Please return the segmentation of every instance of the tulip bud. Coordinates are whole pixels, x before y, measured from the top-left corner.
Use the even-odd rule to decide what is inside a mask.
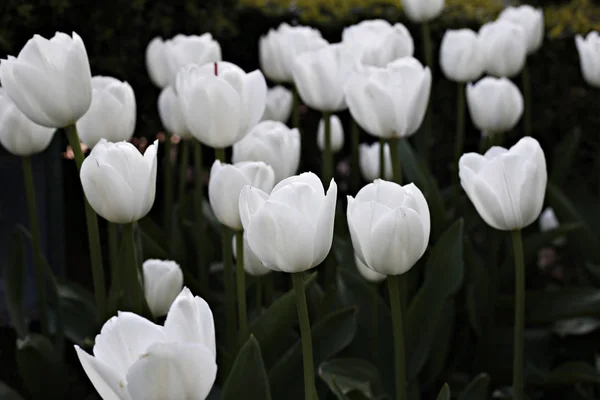
[[[321,48],[327,46],[327,41],[323,39],[320,32],[316,29],[310,27],[300,26],[291,26],[286,23],[282,23],[277,29],[271,29],[266,35],[261,37],[259,43],[259,54],[260,68],[268,78],[275,82],[281,83],[285,82],[289,83],[293,83],[293,66],[296,57],[304,52]]]
[[[387,276],[374,271],[369,268],[361,261],[359,257],[355,253],[354,258],[357,269],[362,277],[366,280],[373,283],[378,283],[386,279]]]
[[[336,115],[330,115],[330,123],[331,143],[330,141],[332,153],[335,153],[339,151],[343,148],[344,142],[344,132],[342,124],[338,116]],[[325,124],[323,119],[321,119],[318,126],[317,143],[318,146],[321,151],[324,151],[325,147]]]
[[[439,16],[443,11],[445,4],[445,0],[402,0],[402,4],[403,10],[406,15],[412,22],[419,23],[431,21]]]
[[[293,105],[293,95],[291,91],[282,86],[276,86],[267,90],[266,105],[262,120],[269,120],[278,121],[284,123],[288,120],[291,114]]]
[[[523,114],[524,106],[524,102],[523,97],[518,87],[511,81],[505,78],[498,78],[486,77],[475,83],[469,83],[466,89],[467,104],[470,112],[471,118],[475,126],[487,135],[507,132],[513,129]]]
[[[359,162],[361,173],[366,181],[371,182],[378,178],[382,178],[380,175],[380,142],[375,142],[370,145],[365,143],[359,146]],[[384,175],[382,179],[391,180],[393,176],[390,148],[388,143],[384,143]]]
[[[507,7],[499,15],[498,19],[511,21],[519,25],[524,29],[527,41],[527,53],[532,54],[540,48],[542,44],[544,36],[544,15],[542,9],[537,9],[529,5],[522,5],[517,7]]]
[[[179,264],[173,261],[150,259],[143,262],[144,289],[145,297],[151,312],[154,317],[161,317],[166,315],[173,302],[177,297],[183,288],[183,274]]]
[[[235,164],[223,164],[217,159],[211,168],[209,186],[208,191],[210,204],[219,222],[234,230],[242,230],[242,223],[240,219],[239,202],[240,192],[244,186],[249,185],[268,192],[272,189],[275,183],[275,176],[272,168],[262,162],[243,162]]]
[[[297,128],[291,129],[284,124],[276,121],[263,121],[258,124],[241,140],[233,145],[232,158],[232,162],[236,164],[245,161],[262,161],[273,168],[275,175],[275,182],[278,182],[295,174],[299,166],[301,149],[300,144],[300,134]]]
[[[1,86],[0,88],[0,144],[4,147],[11,153],[18,156],[29,156],[44,151],[49,145],[54,135],[55,129],[38,125],[27,118],[16,106]]]
[[[559,228],[560,224],[552,208],[548,207],[541,214],[539,218],[539,226],[541,231],[544,232],[551,231],[555,229]],[[556,238],[552,243],[559,246],[566,244],[566,238],[563,236]]]
[[[156,158],[158,140],[148,147],[143,156],[135,146],[127,142],[112,143],[101,139],[92,150],[81,166],[80,177],[85,196],[95,212],[110,222],[122,224],[132,223],[142,218],[150,211],[155,198],[157,163]]]
[[[165,42],[165,55],[169,71],[169,84],[174,85],[179,72],[184,66],[191,65],[202,66],[209,63],[220,62],[222,59],[221,48],[218,42],[214,39],[209,32],[199,36],[195,35],[185,36],[187,35],[177,35],[173,38]]]
[[[539,217],[543,204],[545,194],[547,179],[546,163],[544,153],[537,141],[530,137],[525,137],[508,150],[501,147],[491,147],[484,156],[474,153],[463,154],[459,162],[459,174],[462,186],[481,217],[487,224],[496,229],[505,231],[521,229],[528,226]]]
[[[162,91],[158,99],[158,108],[159,114],[162,124],[167,131],[184,139],[189,139],[193,137],[189,131],[186,124],[182,113],[178,96],[172,86],[167,86]]]
[[[484,67],[484,62],[482,52],[479,47],[479,41],[477,33],[469,29],[460,29],[458,30],[447,30],[444,35],[441,43],[440,56],[440,65],[445,76],[449,79],[458,82],[468,82],[476,80],[482,75]]]
[[[430,216],[428,204],[421,191],[413,183],[403,186],[377,178],[373,183],[368,184],[359,191],[355,198],[348,196],[347,218],[353,246],[357,257],[370,269],[383,275],[400,275],[411,269],[424,253],[428,244],[430,233]]]
[[[498,77],[512,77],[518,74],[523,68],[525,64],[527,53],[527,39],[525,31],[520,25],[507,20],[496,20],[496,21],[485,24],[479,30],[480,49],[482,52],[485,71],[489,74]]]
[[[581,70],[584,78],[589,85],[596,87],[600,87],[600,35],[595,31],[588,34],[584,39],[580,34],[575,37],[576,46],[579,54]]]
[[[247,234],[249,246],[266,268],[289,273],[303,272],[322,263],[331,249],[337,196],[337,186],[333,178],[326,195],[319,176],[312,173],[305,173],[285,179],[275,186],[270,195],[259,189],[249,186],[244,187],[239,198],[240,213],[242,224]]]
[[[165,43],[161,37],[154,37],[149,43],[146,49],[145,57],[147,70],[153,84],[159,88],[163,88],[169,85],[171,77],[166,55],[166,48]]]
[[[0,62],[0,80],[7,94],[23,114],[36,124],[51,128],[61,128],[73,124],[84,115],[90,106],[92,96],[90,67],[85,46],[81,38],[74,31],[72,37],[62,33],[56,33],[54,37],[49,40],[37,35],[28,41],[19,53],[17,58],[11,56]]]
[[[344,87],[358,60],[355,54],[347,47],[342,44],[334,44],[316,50],[304,52],[296,58],[293,69],[294,83],[303,102],[311,108],[325,112],[334,112],[343,110],[347,108],[345,100]]]
[[[244,264],[244,269],[246,273],[252,276],[258,277],[263,276],[273,271],[265,267],[252,250],[248,244],[247,235],[244,231],[243,238]],[[233,237],[232,243],[233,253],[233,257],[237,260],[237,238]]]
[[[129,141],[133,135],[136,123],[136,100],[132,87],[127,83],[111,77],[95,76],[92,80],[92,103],[87,112],[78,120],[76,125],[81,141],[92,149],[102,138],[110,142]]]
[[[181,70],[177,78],[176,88],[180,103],[181,110],[188,128],[194,137],[205,145],[216,148],[223,148],[231,146],[244,137],[253,126],[257,124],[264,112],[267,89],[266,82],[261,72],[257,70],[247,74],[242,69],[235,65],[227,62],[221,62],[214,64],[208,64],[203,67],[195,65],[188,65]],[[215,68],[219,73],[215,77]]]
[[[360,59],[363,64],[380,67],[384,67],[389,63],[399,58],[413,56],[414,50],[414,41],[409,31],[403,24],[397,23],[392,26],[388,21],[381,19],[376,19],[372,20],[366,20],[354,25],[344,28],[342,35],[342,43],[350,47],[354,51],[360,53]]]
[[[398,138],[410,136],[418,130],[424,118],[427,108],[431,86],[431,70],[427,67],[423,67],[419,61],[411,57],[405,57],[392,62],[385,68],[366,67],[362,70],[352,75],[345,86],[346,99],[351,115],[360,126],[371,135],[383,138]]]

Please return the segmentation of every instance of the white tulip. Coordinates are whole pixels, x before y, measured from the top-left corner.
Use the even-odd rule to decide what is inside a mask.
[[[377,141],[370,145],[365,143],[359,145],[359,164],[362,175],[366,181],[371,182],[378,178],[381,178],[387,180],[391,180],[393,177],[392,163],[390,150],[388,142],[384,144],[384,175],[380,177],[380,143]]]
[[[499,19],[508,20],[518,24],[525,30],[527,41],[527,51],[529,55],[535,52],[541,47],[544,36],[544,15],[542,9],[537,9],[529,5],[522,5],[517,7],[508,7],[503,10],[498,17]]]
[[[160,88],[163,88],[169,85],[171,77],[169,66],[166,55],[166,48],[164,40],[160,37],[154,37],[149,43],[146,49],[145,58],[146,66],[149,75],[154,85]]]
[[[182,113],[180,103],[177,94],[172,86],[167,86],[162,91],[158,99],[158,111],[162,124],[167,131],[184,139],[189,139],[193,138],[186,125],[184,117]]]
[[[247,186],[242,190],[239,200],[240,213],[243,226],[247,234],[249,246],[263,264],[270,269],[290,273],[302,272],[319,265],[326,257],[331,249],[337,196],[337,186],[333,178],[326,194],[319,177],[312,173],[306,173],[285,179],[275,186],[270,195],[259,189]]]
[[[373,283],[378,283],[386,279],[387,276],[379,273],[371,269],[364,264],[356,254],[354,256],[355,262],[357,269],[362,277],[366,280]]]
[[[520,73],[525,64],[527,53],[527,39],[525,31],[521,26],[513,22],[506,20],[496,20],[496,21],[484,24],[479,31],[480,48],[483,53],[483,58],[486,72],[491,75],[498,77],[512,77]]]
[[[167,314],[173,302],[183,289],[183,274],[179,264],[173,261],[164,260],[148,259],[142,265],[145,298],[154,317],[161,317]]]
[[[61,128],[73,124],[84,115],[90,106],[92,98],[91,75],[89,62],[85,46],[81,38],[74,31],[72,37],[62,33],[56,33],[54,37],[49,40],[37,35],[28,41],[19,53],[17,58],[11,56],[0,61],[0,80],[6,92],[21,112],[36,124],[52,128]]]
[[[95,76],[92,80],[92,102],[90,108],[77,122],[76,126],[81,141],[92,149],[102,138],[110,142],[129,141],[133,135],[136,124],[137,111],[135,94],[131,86],[127,83],[111,77]]]
[[[580,34],[575,37],[576,46],[579,54],[581,70],[584,78],[589,85],[596,87],[600,87],[600,35],[595,31],[588,34],[584,39]]]
[[[288,120],[292,112],[293,102],[293,95],[291,91],[282,86],[276,86],[267,90],[266,105],[262,120],[269,120],[278,121],[284,123]]]
[[[482,75],[484,68],[484,61],[482,51],[479,47],[479,41],[477,33],[469,29],[460,29],[458,30],[447,30],[444,35],[441,43],[440,52],[440,62],[441,68],[446,78],[458,82],[468,82],[476,80]]]
[[[496,229],[505,231],[521,229],[533,223],[539,216],[542,209],[546,189],[547,177],[546,163],[544,153],[537,141],[530,137],[525,137],[508,150],[501,147],[491,147],[484,156],[474,153],[463,154],[459,162],[459,173],[462,186],[481,217],[487,224]]]
[[[265,267],[252,250],[248,244],[247,237],[247,233],[244,231],[243,238],[244,266],[244,269],[246,273],[252,276],[258,277],[263,276],[273,271]],[[237,235],[232,240],[233,257],[237,260]]]
[[[208,190],[209,200],[216,217],[221,223],[236,231],[242,230],[242,222],[240,218],[239,203],[240,193],[245,186],[249,185],[268,192],[272,189],[275,183],[275,177],[273,169],[263,162],[243,162],[235,164],[223,164],[217,159],[213,164],[210,173],[210,178]]]
[[[524,106],[524,99],[518,87],[511,80],[504,78],[498,78],[486,77],[475,83],[469,83],[466,89],[467,104],[470,112],[471,118],[475,126],[487,135],[492,135],[509,131],[514,128],[523,114]]]
[[[411,269],[424,253],[428,244],[430,233],[430,216],[428,204],[421,191],[413,183],[403,186],[377,178],[373,183],[368,184],[359,191],[355,198],[348,196],[347,218],[352,242],[356,256],[370,269],[383,275],[400,275]]]
[[[431,21],[439,16],[443,11],[445,4],[445,0],[401,0],[403,10],[406,15],[412,22],[419,23]]]
[[[18,156],[29,156],[44,151],[49,145],[55,133],[55,129],[41,126],[33,122],[24,115],[16,106],[1,86],[0,89],[0,144],[4,147],[11,153]]]
[[[275,175],[275,181],[278,182],[295,174],[299,166],[301,149],[300,134],[297,128],[291,129],[281,122],[275,121],[263,121],[258,124],[241,140],[233,145],[232,158],[232,163],[237,163],[245,161],[262,161],[273,168]]]
[[[246,73],[236,65],[226,62],[220,62],[199,67],[194,65],[188,65],[181,70],[177,77],[176,89],[178,94],[182,113],[188,128],[194,137],[205,145],[216,148],[224,148],[232,145],[243,138],[253,126],[258,123],[264,112],[266,101],[267,86],[264,77],[260,71],[256,70],[250,73]]]
[[[110,222],[122,224],[132,223],[144,217],[150,210],[154,202],[156,187],[157,159],[158,140],[148,147],[143,156],[135,146],[127,142],[111,143],[101,139],[92,150],[81,166],[80,177],[85,196],[95,212]]]
[[[342,123],[337,115],[330,115],[330,139],[331,149],[333,153],[340,151],[344,145],[344,132]],[[317,140],[317,144],[320,150],[324,152],[325,146],[325,124],[323,119],[320,119],[318,127]]]
[[[294,63],[296,57],[304,52],[317,49],[325,46],[328,44],[326,40],[322,38],[321,33],[316,29],[310,27],[300,26],[291,26],[286,23],[282,23],[277,29],[271,29],[266,35],[261,37],[259,43],[259,55],[260,67],[264,74],[270,79],[275,82],[282,83],[293,83],[293,77],[292,71]]]
[[[206,33],[201,35],[177,35],[173,38],[165,42],[165,55],[169,71],[169,84],[174,85],[180,69],[188,65],[193,65],[202,66],[209,63],[218,62],[222,60],[221,48],[218,42],[214,39],[210,33]]]
[[[551,231],[560,227],[560,224],[552,208],[548,207],[541,214],[539,218],[539,223],[540,231],[544,232]],[[558,246],[564,245],[566,242],[566,237],[562,236],[555,239],[552,243]]]

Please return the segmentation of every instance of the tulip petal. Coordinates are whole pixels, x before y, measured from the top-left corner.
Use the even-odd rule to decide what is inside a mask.
[[[100,396],[104,400],[132,400],[126,388],[124,380],[125,375],[121,376],[106,363],[92,356],[80,348],[79,346],[75,345],[75,349],[78,357],[85,372]]]
[[[430,219],[430,213],[428,204],[422,192],[413,182],[403,187],[405,191],[406,197],[414,199],[417,207],[412,207],[418,214],[421,220],[423,228],[423,244],[422,251],[420,255],[421,257],[423,255],[427,248],[430,235],[431,224]]]
[[[349,203],[347,217],[351,238],[355,252],[366,265],[370,266],[370,252],[371,254],[370,238],[371,232],[376,222],[384,215],[388,213],[391,209],[381,204],[374,201],[359,203],[354,200],[351,208]]]
[[[239,204],[240,218],[242,222],[242,226],[247,229],[253,216],[258,210],[268,199],[269,195],[261,190],[250,186],[245,186],[240,193]]]
[[[138,212],[136,216],[136,220],[143,218],[149,212],[153,205],[155,200],[156,192],[157,161],[158,140],[155,140],[154,143],[147,148],[144,154],[144,160],[148,166],[148,174],[146,179],[141,178],[139,179],[146,182],[146,186],[144,190],[137,195],[140,202]]]
[[[377,202],[391,209],[397,208],[404,201],[405,191],[403,187],[396,183],[379,179],[375,179],[373,183],[362,188],[356,195],[356,202],[363,203],[373,201]]]
[[[314,253],[314,264],[316,265],[321,264],[330,252],[333,240],[333,236],[336,204],[337,200],[337,185],[333,179],[332,179],[326,196],[320,208],[315,228],[316,235],[314,239],[314,244],[315,248]]]
[[[478,213],[487,224],[498,230],[507,230],[507,220],[500,202],[501,201],[494,191],[492,187],[469,169],[461,170],[461,183],[471,201],[475,207]]]
[[[298,175],[291,176],[279,182],[272,190],[272,194],[279,190],[281,188],[293,183],[305,183],[312,187],[317,193],[321,193],[324,197],[325,193],[321,179],[315,174],[311,172],[306,172]]]
[[[72,45],[70,47],[65,64],[65,68],[61,75],[64,80],[61,86],[64,88],[64,99],[68,114],[66,115],[71,119],[70,123],[74,123],[86,113],[90,107],[92,99],[91,73],[90,66],[85,46],[81,38],[75,33],[73,33]]]
[[[248,131],[251,128],[259,122],[264,112],[267,99],[267,85],[264,76],[261,71],[256,70],[249,73],[245,76],[243,96],[244,96],[245,107],[244,111],[246,118],[246,124],[243,131],[244,136]]]

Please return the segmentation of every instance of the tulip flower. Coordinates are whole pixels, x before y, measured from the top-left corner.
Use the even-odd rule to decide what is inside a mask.
[[[282,86],[276,86],[267,90],[266,105],[262,120],[269,120],[278,121],[284,123],[288,120],[291,114],[293,103],[293,95],[291,91]]]
[[[90,106],[92,98],[91,77],[90,67],[85,46],[81,38],[75,32],[72,36],[62,33],[56,33],[54,37],[49,40],[37,35],[29,39],[16,58],[11,56],[0,61],[0,80],[7,94],[23,114],[36,124],[51,128],[62,128],[73,124],[84,115]]]
[[[403,24],[399,23],[392,25],[387,21],[382,19],[376,19],[372,20],[366,20],[354,25],[344,28],[342,35],[342,43],[350,47],[355,51],[360,52],[360,59],[363,64],[380,67],[384,67],[389,63],[399,58],[413,56],[414,50],[414,41],[409,31]]]
[[[271,269],[265,267],[252,250],[248,244],[247,237],[247,233],[244,232],[243,238],[244,264],[244,269],[246,273],[252,276],[257,277],[261,277],[270,273],[273,272]],[[234,238],[232,242],[233,257],[237,258],[236,238]]]
[[[165,41],[160,37],[154,37],[149,43],[146,49],[145,58],[146,66],[149,75],[154,85],[161,89],[168,86],[171,78],[170,74],[169,65],[167,61]]]
[[[106,322],[100,332],[96,337],[92,356],[79,347],[75,346],[78,357],[85,371],[101,398],[119,400],[202,400],[206,399],[215,381],[217,372],[215,332],[213,316],[208,304],[201,297],[194,297],[186,287],[174,301],[168,313],[164,327],[155,324],[133,313],[121,312]]]
[[[600,88],[600,35],[595,31],[589,33],[585,38],[580,35],[576,35],[575,40],[576,46],[579,54],[581,70],[584,78],[589,85]]]
[[[375,142],[370,145],[365,143],[359,146],[359,161],[361,173],[366,181],[372,182],[378,178],[389,180],[393,179],[390,148],[388,143],[384,143],[384,173],[381,174],[380,152],[381,146],[380,142]]]
[[[173,302],[183,289],[183,274],[179,264],[173,261],[150,259],[144,262],[142,266],[144,279],[144,291],[146,300],[153,316],[157,317],[161,317],[167,314]]]
[[[295,174],[299,166],[301,148],[300,147],[300,134],[297,128],[291,129],[284,124],[276,121],[264,121],[259,123],[241,140],[233,145],[232,162],[237,163],[244,161],[262,161],[273,168],[275,175],[275,181],[278,182]]]
[[[333,114],[330,118],[331,130],[331,150],[335,153],[339,151],[343,148],[344,144],[344,132],[342,124],[338,116]],[[320,150],[324,152],[325,146],[325,124],[323,119],[320,119],[318,127],[317,140],[317,144]]]
[[[402,0],[402,7],[405,14],[412,22],[421,23],[430,21],[438,17],[443,11],[445,4],[445,0]]]
[[[523,5],[516,7],[507,7],[499,15],[498,19],[503,20],[511,21],[518,24],[524,29],[527,41],[527,53],[531,54],[537,51],[541,47],[544,36],[544,15],[542,9],[537,9],[529,5]]]
[[[176,92],[172,86],[166,86],[161,92],[158,99],[158,111],[162,124],[169,133],[176,135],[183,139],[189,139],[193,138],[185,122],[181,109],[179,99]]]
[[[132,87],[127,83],[111,77],[95,76],[92,80],[92,102],[88,111],[78,120],[76,125],[81,141],[92,149],[102,138],[111,142],[126,141],[130,140],[134,133],[136,122],[136,100]]]
[[[539,225],[540,231],[544,232],[551,231],[560,227],[560,224],[553,209],[548,206],[541,214],[539,218]],[[563,236],[556,238],[552,243],[559,246],[566,244],[566,238]]]
[[[236,65],[226,62],[220,62],[215,64],[208,64],[203,67],[195,65],[188,65],[181,70],[177,78],[176,89],[179,99],[182,113],[187,126],[194,137],[202,143],[215,148],[222,149],[230,146],[243,138],[253,126],[257,124],[262,116],[265,108],[267,88],[264,77],[260,71],[256,70],[247,74]],[[219,75],[215,77],[215,69]]]
[[[461,83],[473,81],[477,79],[482,75],[484,67],[484,62],[481,49],[479,47],[479,41],[477,33],[469,29],[459,29],[457,30],[447,30],[443,37],[440,48],[440,66],[446,78]]]
[[[386,279],[387,275],[381,274],[367,267],[355,253],[354,257],[356,266],[358,271],[363,278],[368,281],[372,283],[378,283]]]
[[[222,59],[221,48],[218,42],[214,39],[210,33],[205,33],[199,36],[195,35],[188,36],[180,34],[165,42],[165,55],[169,71],[169,84],[175,84],[177,76],[182,67],[190,65],[202,66],[209,63],[220,62]]]
[[[524,68],[527,52],[527,38],[525,30],[518,24],[507,20],[496,20],[496,21],[485,24],[480,28],[479,32],[480,48],[483,54],[485,69],[488,74],[498,77],[512,77],[518,74]]]

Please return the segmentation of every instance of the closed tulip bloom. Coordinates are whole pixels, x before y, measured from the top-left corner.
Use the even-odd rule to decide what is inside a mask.
[[[198,66],[202,66],[208,63],[218,62],[222,60],[221,48],[218,42],[214,39],[210,33],[206,33],[201,35],[177,35],[173,38],[165,42],[165,54],[169,70],[169,83],[174,85],[177,75],[183,66],[192,64]]]
[[[498,77],[512,77],[520,73],[525,64],[527,53],[527,37],[525,31],[519,24],[506,20],[496,20],[496,21],[485,24],[480,28],[479,32],[480,48],[483,53],[483,58],[486,72],[491,75]]]
[[[511,80],[504,78],[498,78],[486,77],[477,82],[468,84],[466,91],[467,103],[473,123],[478,128],[487,135],[507,132],[514,128],[523,114],[524,106],[524,102],[523,97],[519,89]]]
[[[374,283],[378,283],[386,279],[387,276],[374,271],[369,268],[361,261],[359,257],[355,253],[354,257],[356,266],[358,271],[363,278],[368,281]]]
[[[443,11],[445,4],[445,0],[401,0],[403,10],[407,17],[413,22],[419,23],[431,21],[439,16]]]
[[[304,26],[291,26],[287,23],[283,23],[276,29],[271,29],[266,35],[261,37],[259,43],[259,55],[260,67],[264,74],[272,81],[282,83],[292,83],[294,79],[292,71],[293,69],[295,58],[306,51],[315,50],[326,46],[328,42],[322,38],[321,33],[316,29]]]
[[[18,156],[29,156],[44,151],[49,145],[54,135],[55,129],[38,125],[27,118],[16,106],[6,93],[0,86],[0,144],[11,153]]]
[[[430,216],[428,204],[420,190],[413,183],[403,186],[391,182],[378,179],[359,190],[355,198],[348,196],[347,218],[352,242],[356,256],[370,269],[383,275],[399,275],[408,271],[421,258],[427,247],[430,234]]]
[[[363,21],[355,25],[344,28],[342,35],[342,42],[356,51],[360,52],[360,59],[363,64],[380,67],[384,67],[389,63],[399,58],[413,56],[414,50],[414,41],[408,29],[402,23],[391,24],[387,21],[382,19],[375,19]]]
[[[483,155],[472,153],[463,154],[459,162],[459,173],[462,186],[481,217],[487,224],[496,229],[507,231],[525,228],[538,218],[542,209],[546,189],[547,179],[546,163],[544,153],[537,141],[530,137],[525,137],[508,150],[501,147],[493,147]]]
[[[589,85],[596,87],[600,87],[600,35],[595,31],[589,33],[584,39],[581,35],[577,35],[575,39],[577,49],[579,54],[581,70],[584,78]]]
[[[369,145],[365,143],[359,145],[359,166],[364,179],[370,183],[376,179],[381,178],[380,173],[380,142],[375,142]],[[391,180],[393,176],[390,148],[388,143],[384,143],[384,175],[383,179],[387,180]]]
[[[164,327],[157,325],[138,315],[128,312],[119,312],[117,316],[108,320],[96,337],[92,356],[79,347],[75,346],[78,357],[86,373],[102,399],[109,400],[202,400],[206,399],[214,383],[217,373],[215,334],[213,316],[208,304],[201,297],[194,297],[186,287],[181,292],[172,305],[167,316]]]
[[[90,106],[92,97],[91,78],[91,71],[85,46],[81,38],[74,31],[72,37],[64,33],[56,33],[54,37],[49,40],[37,35],[28,41],[19,53],[18,57],[9,57],[0,61],[0,80],[6,92],[21,112],[36,124],[52,128],[61,128],[73,124],[84,115]]]
[[[544,15],[542,9],[538,8],[537,9],[529,5],[522,5],[517,7],[507,7],[501,12],[498,18],[501,19],[511,21],[521,26],[525,31],[527,42],[527,53],[531,54],[537,51],[541,47],[544,36]]]
[[[444,35],[441,43],[440,54],[440,62],[441,68],[446,78],[458,82],[468,82],[476,80],[482,75],[484,68],[484,62],[482,51],[479,47],[479,41],[477,33],[469,29],[460,29],[458,30],[447,30]]]
[[[152,259],[143,262],[144,289],[145,297],[153,317],[161,317],[166,315],[173,302],[183,289],[183,274],[179,264],[173,261]]]
[[[262,161],[273,168],[275,175],[275,183],[296,174],[299,166],[301,149],[301,142],[299,130],[295,128],[291,129],[281,122],[275,121],[263,121],[258,124],[241,140],[233,145],[232,158],[232,163],[238,163],[244,161]]]
[[[347,108],[345,100],[344,87],[350,75],[356,67],[358,59],[348,46],[341,44],[325,46],[319,50],[307,51],[297,57],[293,69],[294,83],[303,102],[311,108],[321,111],[336,112]]]
[[[91,149],[103,138],[110,142],[129,141],[133,135],[136,124],[136,99],[132,87],[127,83],[111,77],[95,76],[92,80],[92,103],[87,112],[78,120],[76,124],[80,140]]]
[[[163,127],[170,133],[178,136],[184,139],[189,139],[193,137],[189,131],[182,113],[180,103],[177,94],[172,86],[166,86],[161,92],[158,99],[158,111]]]
[[[132,223],[144,217],[150,210],[154,202],[155,196],[157,164],[156,160],[158,141],[148,147],[143,156],[135,146],[127,142],[111,143],[101,139],[83,162],[80,172],[80,177],[85,196],[95,212],[110,222],[122,224]]]
[[[275,176],[272,168],[263,162],[243,162],[235,164],[223,164],[217,159],[211,168],[208,192],[210,204],[219,222],[234,230],[242,230],[242,223],[240,219],[239,202],[240,193],[244,186],[249,185],[268,192],[272,189],[275,183]]]
[[[243,235],[244,239],[243,243],[244,255],[244,269],[246,273],[252,276],[258,277],[263,276],[273,271],[265,267],[262,263],[254,253],[248,244],[247,238],[247,234],[245,231]],[[233,255],[236,260],[237,258],[237,253],[236,238],[232,237],[232,243]]]
[[[560,227],[560,224],[553,209],[548,206],[541,214],[539,218],[539,223],[540,231],[544,232],[551,231]],[[554,239],[553,244],[560,246],[566,243],[566,237],[562,236]]]
[[[224,148],[232,145],[243,138],[248,132],[261,119],[265,108],[267,88],[265,79],[261,72],[257,70],[250,73],[246,73],[236,65],[226,62],[222,62],[214,64],[208,64],[201,68],[196,65],[189,65],[181,70],[177,78],[176,88],[185,122],[192,135],[203,144],[215,148]],[[216,68],[218,75],[214,76]]]
[[[146,66],[149,75],[153,84],[159,88],[163,88],[170,84],[171,76],[167,59],[165,41],[160,37],[154,37],[149,43],[146,49],[145,58]]]
[[[326,257],[331,249],[337,196],[337,186],[333,178],[326,193],[319,177],[312,173],[304,173],[283,180],[277,184],[270,194],[250,186],[245,186],[240,195],[239,204],[242,223],[247,234],[249,246],[263,264],[270,269],[290,273],[302,272],[319,265]]]
[[[351,115],[360,126],[371,135],[387,139],[406,137],[410,136],[418,130],[424,118],[428,104],[431,86],[431,71],[414,58],[410,57],[405,57],[392,62],[385,68],[367,67],[351,76],[345,87],[346,99]]]
[[[293,105],[293,95],[291,91],[282,86],[276,86],[267,90],[266,105],[264,113],[261,119],[263,120],[268,120],[277,121],[285,123],[289,118],[291,114]]]
[[[342,124],[338,116],[336,115],[331,115],[330,117],[331,149],[334,153],[339,151],[343,148],[344,144],[344,132]],[[321,151],[324,151],[325,147],[325,124],[323,119],[321,119],[318,126],[317,143],[318,146]]]

